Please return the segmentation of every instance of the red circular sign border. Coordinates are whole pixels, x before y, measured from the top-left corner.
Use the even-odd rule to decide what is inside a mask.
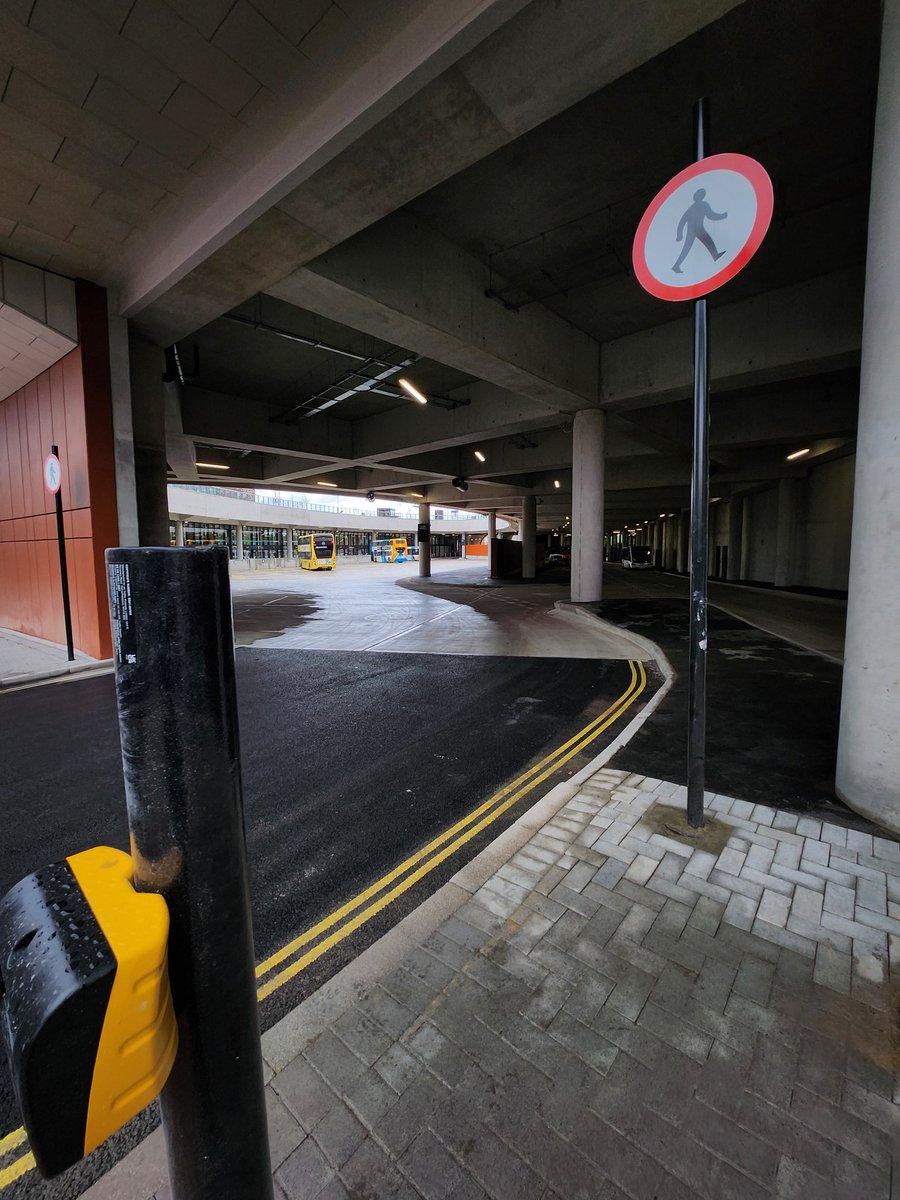
[[[61,465],[58,456],[52,453],[48,453],[44,459],[43,473],[44,485],[49,494],[54,495],[60,490],[61,482]],[[47,485],[47,468],[51,459],[55,459],[60,473],[59,482],[56,488],[52,489]]]
[[[773,189],[770,177],[760,163],[746,155],[735,153],[723,153],[710,156],[693,163],[671,179],[653,199],[641,219],[633,243],[632,262],[636,277],[644,290],[658,298],[668,301],[683,301],[696,299],[716,290],[737,275],[759,248],[770,224],[774,205]],[[646,238],[650,225],[662,205],[682,184],[711,169],[723,169],[735,171],[748,179],[757,197],[757,212],[753,227],[742,249],[726,267],[706,280],[686,287],[676,287],[662,283],[648,269],[644,253]]]

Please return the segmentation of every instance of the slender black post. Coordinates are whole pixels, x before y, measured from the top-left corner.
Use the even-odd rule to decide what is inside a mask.
[[[689,826],[701,828],[704,822],[705,749],[706,735],[706,658],[707,652],[708,502],[709,354],[708,316],[707,297],[702,297],[694,302],[693,451],[691,497],[690,635],[689,674],[689,724],[687,770],[687,814]],[[709,100],[701,98],[693,106],[696,161],[708,156]]]
[[[61,584],[68,661],[74,661],[74,650],[71,611],[64,526],[62,491],[61,483],[55,494],[55,503]],[[50,450],[58,458],[58,447],[54,444]]]
[[[240,775],[232,625],[227,548],[226,547],[111,549],[106,554],[115,647],[117,696],[127,805],[137,888],[164,894],[170,910],[169,968],[180,1039],[176,1063],[160,1099],[174,1200],[271,1200],[272,1192],[261,1060]]]

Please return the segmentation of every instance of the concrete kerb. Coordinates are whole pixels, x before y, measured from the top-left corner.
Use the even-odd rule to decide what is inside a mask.
[[[66,666],[38,672],[14,674],[0,677],[0,692],[20,690],[29,687],[51,682],[63,682],[73,678],[86,675],[105,674],[114,669],[114,659],[92,661],[88,663],[71,663]]]
[[[623,747],[658,707],[673,685],[675,673],[661,648],[640,635],[628,634],[628,638],[640,652],[640,657],[655,660],[664,678],[663,685],[617,737],[571,778],[554,786],[463,867],[453,877],[262,1036],[262,1049],[267,1078],[286,1067],[339,1013],[361,996],[363,990],[393,970],[412,949],[471,899],[473,895],[576,795],[581,786]],[[620,633],[615,625],[573,604],[569,607],[587,619]]]

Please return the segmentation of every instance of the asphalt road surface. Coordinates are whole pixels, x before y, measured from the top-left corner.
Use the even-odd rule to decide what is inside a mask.
[[[271,648],[279,631],[257,611],[268,602],[258,594],[254,603],[237,588],[238,639],[252,644],[263,631],[268,648],[243,647],[236,654],[246,816],[257,957],[264,959],[355,895],[584,727],[627,691],[632,674],[627,662],[545,657],[500,657]],[[112,676],[105,676],[0,694],[0,726],[4,731],[0,770],[8,811],[15,814],[0,847],[0,892],[37,867],[98,843],[128,847]],[[274,991],[259,1007],[265,1029],[441,885],[531,802],[588,761],[648,699],[659,680],[653,679],[625,718],[373,918]],[[2,1200],[76,1197],[154,1125],[152,1108],[81,1164],[55,1181],[44,1182],[32,1171],[0,1190]],[[0,1073],[0,1139],[19,1125],[4,1071]],[[299,597],[284,622],[293,628],[315,616],[316,605]],[[0,1157],[1,1170],[22,1150]]]

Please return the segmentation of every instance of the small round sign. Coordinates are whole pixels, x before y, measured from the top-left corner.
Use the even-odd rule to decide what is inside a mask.
[[[633,245],[633,265],[638,281],[647,292],[661,299],[675,301],[695,299],[712,292],[736,276],[759,248],[770,224],[773,208],[772,180],[759,162],[742,154],[726,153],[709,156],[687,167],[666,184],[649,205],[639,225]]]
[[[58,492],[61,484],[61,467],[60,462],[56,454],[49,453],[44,462],[44,479],[46,488],[49,493],[54,494]]]

